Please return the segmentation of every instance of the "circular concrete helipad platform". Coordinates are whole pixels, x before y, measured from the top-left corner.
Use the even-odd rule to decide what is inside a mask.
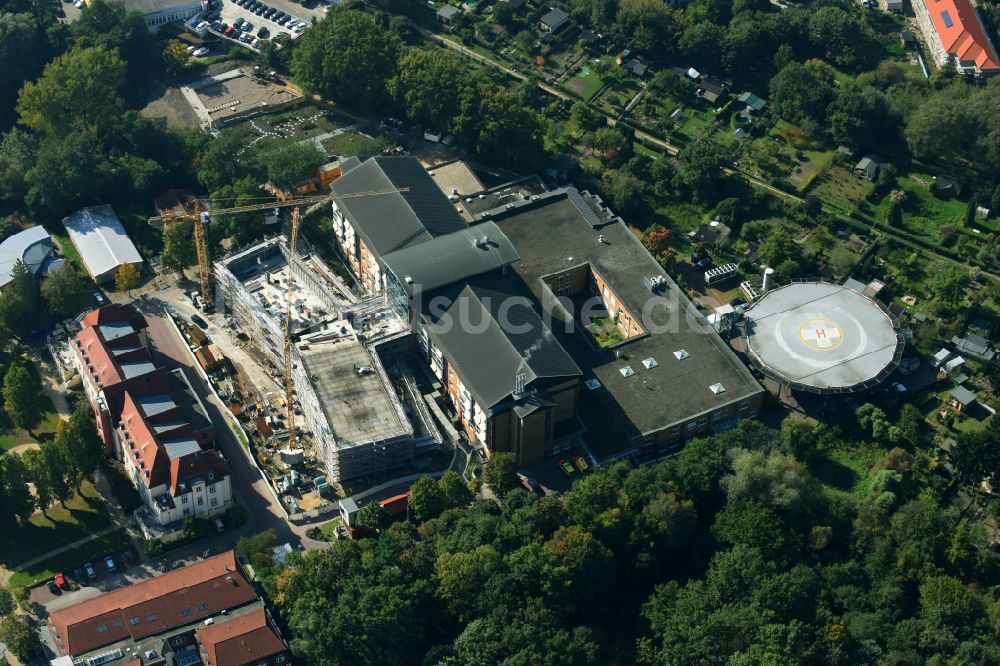
[[[840,392],[874,380],[895,361],[897,346],[902,344],[888,314],[874,301],[848,288],[820,282],[790,284],[767,292],[746,311],[748,351],[764,372],[797,388],[818,392]]]

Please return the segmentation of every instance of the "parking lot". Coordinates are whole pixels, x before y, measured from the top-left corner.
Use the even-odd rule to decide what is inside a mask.
[[[241,32],[247,33],[260,40],[273,39],[282,34],[294,39],[309,26],[313,18],[320,19],[324,16],[321,8],[311,9],[285,1],[271,0],[262,3],[257,12],[250,9],[252,5],[245,7],[229,0],[225,0],[219,10],[220,20],[225,27],[236,27],[238,20],[249,21],[252,27],[248,30],[241,26],[239,28]],[[260,13],[270,9],[282,12],[300,23],[298,29],[288,25],[279,25],[279,21],[288,20],[279,15],[268,19]]]

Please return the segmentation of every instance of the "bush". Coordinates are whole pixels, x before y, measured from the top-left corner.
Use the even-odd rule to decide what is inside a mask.
[[[147,540],[143,540],[141,544],[143,550],[147,557],[154,558],[161,556],[165,552],[164,544],[159,539],[151,539]]]

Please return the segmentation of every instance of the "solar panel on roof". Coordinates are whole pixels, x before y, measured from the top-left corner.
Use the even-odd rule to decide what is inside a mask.
[[[941,16],[945,26],[949,28],[953,26],[953,22],[948,11],[941,11]]]

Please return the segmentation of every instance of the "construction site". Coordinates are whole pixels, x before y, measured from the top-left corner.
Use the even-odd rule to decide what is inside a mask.
[[[227,325],[243,346],[273,377],[281,377],[285,369],[284,351],[286,312],[292,313],[287,327],[291,342],[293,410],[288,411],[285,396],[269,392],[254,394],[252,383],[243,381],[234,409],[251,428],[259,446],[258,457],[276,487],[284,491],[296,485],[299,479],[320,479],[313,485],[321,495],[330,485],[357,479],[376,479],[413,465],[420,451],[437,450],[442,441],[414,377],[416,365],[408,358],[407,327],[378,298],[360,302],[340,278],[299,239],[296,255],[291,263],[288,239],[283,234],[234,253],[215,263],[213,270],[228,312]],[[292,510],[310,510],[318,499],[307,495],[290,503]],[[294,414],[295,424],[288,424],[288,413]]]

